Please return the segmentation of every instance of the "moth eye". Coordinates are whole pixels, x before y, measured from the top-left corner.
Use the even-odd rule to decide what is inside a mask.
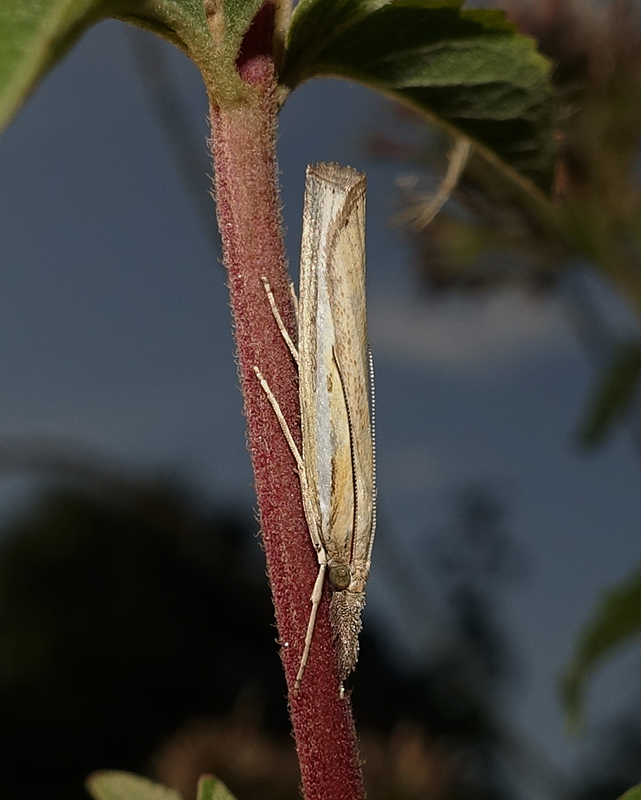
[[[344,565],[330,567],[329,572],[329,580],[333,588],[338,591],[341,591],[345,589],[350,585],[351,579],[351,574],[349,568]]]

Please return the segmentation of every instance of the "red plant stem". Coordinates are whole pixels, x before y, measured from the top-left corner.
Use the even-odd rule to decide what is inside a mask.
[[[271,9],[267,5],[260,13],[245,41],[237,69],[250,88],[249,99],[231,108],[211,107],[211,118],[217,212],[223,244],[224,263],[228,271],[240,376],[248,428],[248,442],[254,470],[263,538],[284,667],[289,691],[290,712],[296,741],[304,793],[306,800],[362,800],[364,792],[350,702],[339,697],[336,658],[329,620],[327,587],[319,610],[310,656],[300,691],[294,696],[293,688],[302,653],[317,565],[304,516],[295,462],[253,369],[258,366],[274,392],[296,442],[300,448],[300,417],[296,367],[275,324],[260,278],[267,277],[287,326],[293,333],[295,324],[290,297],[279,206],[275,152],[277,104],[275,100],[276,78],[271,56]]]

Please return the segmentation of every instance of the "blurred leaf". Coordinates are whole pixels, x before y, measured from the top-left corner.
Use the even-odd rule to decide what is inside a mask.
[[[626,792],[620,796],[619,800],[641,800],[641,784],[640,784],[633,787]]]
[[[197,800],[237,800],[221,781],[210,775],[203,775],[199,780],[198,785]]]
[[[117,771],[99,771],[88,777],[86,785],[88,791],[95,800],[182,800],[181,796],[177,791],[167,788],[148,779],[130,773]],[[220,796],[220,800],[224,800],[224,796]]]
[[[281,82],[291,89],[312,76],[329,75],[360,81],[411,105],[476,141],[547,193],[551,182],[554,157],[550,120],[549,62],[536,51],[535,41],[518,33],[500,11],[480,9],[463,10],[459,0],[301,0],[293,15]]]
[[[574,657],[567,670],[563,682],[562,693],[569,724],[575,729],[580,726],[583,713],[583,702],[586,683],[598,662],[614,650],[623,646],[641,633],[641,572],[637,572],[624,583],[604,594],[579,638]]]
[[[36,83],[54,62],[61,57],[86,28],[104,16],[105,5],[104,0],[3,0],[0,4],[0,130],[4,129],[13,115]]]
[[[633,402],[641,379],[641,343],[633,341],[624,343],[618,346],[611,365],[594,391],[589,410],[580,432],[580,439],[583,444],[590,447],[600,444],[615,424],[623,418]]]

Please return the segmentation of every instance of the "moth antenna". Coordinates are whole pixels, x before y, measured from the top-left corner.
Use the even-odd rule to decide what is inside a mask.
[[[371,433],[372,455],[372,532],[372,546],[377,520],[377,474],[376,451],[376,405],[375,392],[374,369],[371,347],[368,344],[368,365],[370,388],[370,419]],[[371,544],[370,546],[370,556],[371,554]]]

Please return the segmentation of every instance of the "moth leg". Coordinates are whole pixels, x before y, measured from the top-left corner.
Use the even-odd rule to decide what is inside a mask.
[[[303,459],[290,432],[288,424],[283,415],[277,400],[273,394],[266,380],[257,366],[253,368],[263,390],[273,409],[280,426],[296,462],[299,475],[301,479],[301,484],[307,487],[304,464]]]
[[[303,459],[294,441],[286,421],[276,398],[258,367],[254,366],[254,370],[262,388],[273,409],[282,431],[296,462],[301,486],[301,492],[304,511],[312,544],[316,553],[319,569],[310,600],[312,605],[306,633],[304,648],[294,687],[294,694],[298,693],[308,659],[314,630],[316,617],[322,594],[323,583],[327,565],[327,556],[320,533],[320,520],[309,493],[304,463]]]
[[[296,363],[298,364],[298,352],[286,328],[276,305],[275,299],[269,283],[265,277],[260,278],[263,283],[269,304],[277,325],[282,336]],[[296,312],[296,318],[298,324],[298,302],[292,284],[290,284],[290,290],[294,299],[294,305]]]
[[[312,605],[307,629],[304,648],[294,686],[294,694],[298,694],[308,659],[312,641],[316,618],[321,598],[327,564],[326,563],[326,555],[323,547],[323,556],[325,557],[323,561],[319,560],[319,571],[314,586],[310,600]]]

